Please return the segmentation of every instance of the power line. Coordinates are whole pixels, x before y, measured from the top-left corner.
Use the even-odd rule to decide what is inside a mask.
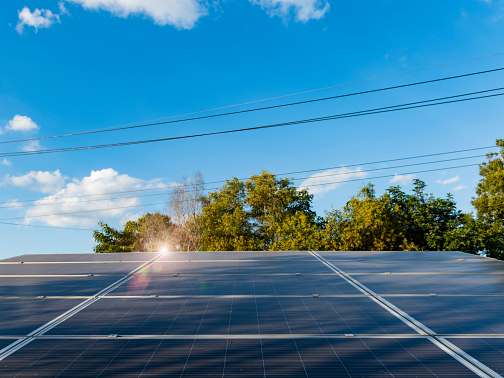
[[[276,176],[286,176],[295,174],[308,173],[332,169],[372,165],[411,160],[437,156],[442,156],[461,153],[492,149],[497,148],[496,144],[491,146],[485,146],[454,150],[434,153],[414,155],[405,157],[379,160],[348,164],[342,164],[320,168],[300,170],[280,173],[275,173]],[[99,194],[84,194],[77,196],[71,196],[59,197],[62,199],[98,197],[117,194],[138,193],[159,190],[159,188],[144,188],[131,190],[106,192]],[[208,185],[224,183],[230,179],[221,179],[202,183],[202,185]],[[36,202],[40,200],[40,198],[35,199],[16,200],[17,203]],[[177,187],[192,187],[192,184],[178,184]],[[251,176],[247,177],[239,178],[239,180],[248,180]],[[15,206],[5,206],[5,208],[12,208]],[[3,203],[6,203],[11,200],[4,200]]]
[[[39,207],[53,206],[57,204],[78,204],[94,202],[109,201],[122,199],[151,197],[168,195],[173,189],[162,190],[160,188],[158,193],[139,194],[137,195],[129,193],[123,196],[109,197],[79,201],[66,202],[65,200],[73,197],[61,197],[59,201],[54,201],[46,203],[37,203],[36,206]],[[479,158],[487,155],[473,155],[469,156],[415,163],[405,164],[387,167],[377,168],[355,171],[361,173],[365,173],[416,166],[436,164],[448,162]],[[344,176],[355,172],[336,172],[338,173],[323,174],[315,176],[318,179],[327,177]],[[215,190],[219,188],[209,188],[205,189],[206,185],[229,181],[229,180],[208,182],[199,184],[203,189],[201,190]],[[16,204],[16,206],[0,206],[0,209],[16,209],[28,207],[32,205],[26,205]],[[314,176],[306,176],[304,177],[299,177],[289,178],[290,181],[296,181],[309,179]],[[326,170],[342,168],[348,168],[346,167],[334,167],[328,168]],[[240,182],[249,179],[250,177],[245,178],[239,178]],[[187,190],[184,192],[191,192],[195,190]],[[36,202],[41,199],[30,201],[31,202]],[[275,174],[276,177],[282,174]],[[72,198],[80,199],[77,196]],[[305,171],[296,171],[300,173]]]
[[[344,98],[399,89],[457,79],[503,71],[504,67],[498,67],[498,68],[467,73],[456,75],[441,77],[427,80],[395,85],[384,87],[323,97],[274,105],[258,107],[214,114],[154,122],[143,123],[134,125],[89,130],[85,130],[60,134],[20,139],[15,139],[0,141],[0,144],[18,143],[37,140],[53,139],[94,134],[134,129],[163,125],[179,123],[235,115],[289,107],[294,106]]]
[[[22,223],[8,222],[0,222],[0,225],[4,225],[19,226],[36,228],[53,229],[61,229],[68,230],[81,231],[85,231],[89,232],[94,230],[91,228],[86,228],[72,227],[60,226],[40,225],[26,224]]]
[[[46,154],[67,152],[86,151],[100,149],[121,147],[177,140],[188,139],[193,139],[201,137],[221,135],[253,131],[319,122],[333,120],[386,113],[398,111],[416,109],[447,104],[464,102],[501,96],[503,97],[504,93],[491,94],[465,98],[458,98],[479,93],[485,93],[494,91],[503,90],[504,88],[495,88],[486,90],[455,95],[401,104],[352,112],[286,122],[226,130],[160,138],[129,141],[94,145],[80,146],[30,151],[20,151],[0,153],[0,157],[11,157],[37,155]],[[440,101],[444,99],[450,99],[452,100]]]
[[[159,202],[155,203],[137,205],[91,209],[71,212],[67,212],[46,214],[39,214],[28,216],[18,217],[0,218],[0,221],[7,221],[21,219],[41,218],[64,215],[68,215],[92,213],[117,210],[133,208],[139,208],[162,205],[165,205],[165,202]],[[344,183],[371,180],[394,177],[398,175],[409,175],[454,169],[478,166],[481,164],[464,164],[466,165],[461,165],[424,170],[407,172],[363,178],[359,178],[335,181],[315,184],[310,184],[303,187],[314,187]]]

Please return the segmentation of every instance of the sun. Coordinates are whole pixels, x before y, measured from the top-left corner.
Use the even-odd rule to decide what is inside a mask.
[[[169,251],[169,249],[167,245],[161,245],[159,248],[158,252],[163,255],[168,253]]]

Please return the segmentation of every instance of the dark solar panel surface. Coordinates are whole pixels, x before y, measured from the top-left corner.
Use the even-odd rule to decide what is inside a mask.
[[[97,254],[93,253],[91,254],[73,253],[71,254],[26,254],[2,260],[2,261],[7,262],[68,262],[91,261],[147,261],[153,258],[157,254],[153,253],[125,253],[119,254],[109,253],[111,254],[103,253]]]
[[[297,275],[293,274],[280,276],[267,275],[263,276],[247,275],[240,276],[208,275],[160,275],[144,273],[140,273],[131,280],[111,293],[113,295],[283,295],[296,294],[300,295],[325,294],[360,294],[352,286],[342,279],[334,275]]]
[[[495,297],[473,296],[457,296],[455,297],[413,297],[387,298],[393,303],[435,331],[440,334],[504,334],[504,297],[499,296]]]
[[[42,264],[37,263],[11,264],[0,264],[0,277],[4,275],[84,275],[89,274],[114,275],[124,275],[135,268],[140,264],[137,262],[124,262],[119,264],[113,263],[99,263],[82,263],[70,264],[72,263]]]
[[[411,339],[393,340],[389,339],[317,340],[171,340],[167,341],[145,340],[37,340],[7,360],[0,363],[0,376],[6,376],[18,374],[22,376],[32,375],[69,377],[84,376],[136,376],[232,377],[238,376],[297,377],[453,377],[474,376],[471,372],[427,341],[422,339]]]
[[[15,340],[13,339],[0,339],[0,350],[5,347],[12,343]]]
[[[465,253],[457,252],[352,252],[350,258],[348,252],[320,252],[320,255],[326,258],[348,273],[357,273],[361,272],[376,273],[390,272],[397,273],[402,273],[406,272],[415,273],[454,273],[458,272],[463,273],[503,273],[504,265],[504,261],[499,261]]]
[[[363,377],[367,376],[408,377],[437,376],[458,377],[475,375],[462,364],[377,303],[309,253],[245,253],[220,252],[216,253],[168,253],[136,273],[101,298],[92,297],[156,255],[144,253],[108,254],[26,255],[0,262],[0,349],[9,350],[7,337],[22,337],[86,300],[92,302],[53,328],[45,330],[20,349],[0,361],[0,376],[216,376]],[[490,259],[459,253],[352,252],[348,253],[319,253],[337,267],[387,300],[437,333],[436,337],[445,337],[491,368],[502,374],[502,355],[504,348],[504,299],[504,264]]]
[[[11,335],[25,335],[81,302],[80,300],[65,300],[33,299],[2,299],[0,302],[0,336]]]
[[[274,298],[215,298],[105,299],[94,304],[71,319],[54,329],[51,333],[56,334],[175,334],[350,334],[364,334],[413,333],[410,328],[367,298]]]
[[[104,275],[106,276],[80,277],[8,277],[10,278],[0,277],[0,296],[74,296],[93,295],[119,278],[121,276],[113,275]]]
[[[504,375],[504,338],[498,339],[492,339],[486,338],[476,339],[473,338],[469,339],[451,339],[450,341],[462,348],[473,357],[476,358],[487,365],[500,375]]]
[[[359,281],[374,291],[380,294],[440,294],[465,295],[504,294],[504,274],[467,274],[437,275],[396,275],[392,274],[386,275],[368,275],[355,276]]]

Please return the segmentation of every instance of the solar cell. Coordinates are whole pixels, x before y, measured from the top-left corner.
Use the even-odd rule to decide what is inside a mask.
[[[263,258],[216,261],[210,261],[206,260],[202,261],[197,260],[189,262],[154,262],[148,269],[149,272],[159,274],[167,274],[177,272],[187,274],[207,274],[211,275],[230,274],[266,274],[305,273],[316,274],[331,273],[327,268],[314,259],[304,258],[287,261],[284,259],[268,259]]]
[[[117,279],[118,275],[92,276],[83,275],[81,276],[41,277],[18,277],[0,278],[0,296],[26,296],[30,297],[39,296],[80,296],[93,295]]]
[[[338,376],[359,377],[393,376],[404,377],[454,377],[475,376],[471,372],[446,354],[424,339],[376,339],[308,340],[304,339],[280,340],[67,340],[37,340],[6,360],[0,362],[0,375],[5,376],[16,374],[22,376],[30,375],[71,377],[80,376],[186,376],[211,377],[215,376],[320,377],[334,377]]]
[[[0,263],[0,277],[4,276],[25,275],[68,275],[105,274],[109,275],[114,274],[124,275],[138,266],[139,262],[106,263],[102,262],[94,263],[46,263],[42,264],[36,263],[31,263],[27,262],[22,264],[5,264]]]
[[[142,252],[140,253],[87,253],[89,254],[82,253],[60,254],[27,254],[1,260],[5,262],[18,262],[22,261],[27,262],[68,262],[91,261],[147,261],[153,258],[157,253],[150,253]]]
[[[22,336],[27,334],[35,329],[66,311],[80,302],[80,300],[59,300],[37,299],[2,299],[0,302],[0,335],[17,335]]]
[[[472,274],[463,275],[457,274],[435,275],[417,275],[413,276],[405,275],[374,275],[369,274],[355,276],[359,281],[374,291],[380,294],[455,294],[453,295],[470,294],[474,295],[483,294],[500,294],[504,293],[504,275]]]
[[[325,294],[359,294],[357,290],[340,278],[332,274],[320,276],[310,275],[294,275],[276,276],[266,275],[262,276],[250,275],[239,276],[207,275],[200,275],[196,276],[179,274],[165,275],[156,275],[143,272],[136,275],[133,279],[112,292],[111,295],[281,295],[296,294],[300,295]]]
[[[220,335],[231,334],[397,334],[415,333],[409,327],[367,298],[288,298],[274,297],[272,298],[211,298],[107,299],[97,302],[64,323],[52,330],[50,334],[85,334],[100,335],[117,334],[121,335],[200,334]]]
[[[389,298],[390,301],[438,333],[443,334],[504,334],[504,320],[502,316],[504,312],[504,301],[502,297],[458,296],[454,297],[409,297]]]
[[[12,343],[15,339],[0,339],[0,350]]]
[[[451,339],[450,341],[466,351],[469,354],[473,357],[476,358],[491,368],[499,374],[504,375],[504,338],[468,338],[462,339],[456,338],[458,339]]]
[[[504,262],[479,256],[464,253],[454,252],[355,252],[342,253],[338,252],[322,253],[321,251],[320,255],[334,263],[340,268],[349,273],[363,273],[367,272],[372,273],[391,272],[395,273],[412,272],[427,272],[443,273],[450,272],[497,273],[504,274]]]

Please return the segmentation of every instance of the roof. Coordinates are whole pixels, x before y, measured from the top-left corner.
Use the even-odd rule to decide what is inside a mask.
[[[111,376],[268,376],[308,377],[363,376],[498,376],[504,372],[504,263],[478,256],[454,252],[279,252],[232,252],[206,253],[158,253],[25,255],[0,261],[0,376]]]

